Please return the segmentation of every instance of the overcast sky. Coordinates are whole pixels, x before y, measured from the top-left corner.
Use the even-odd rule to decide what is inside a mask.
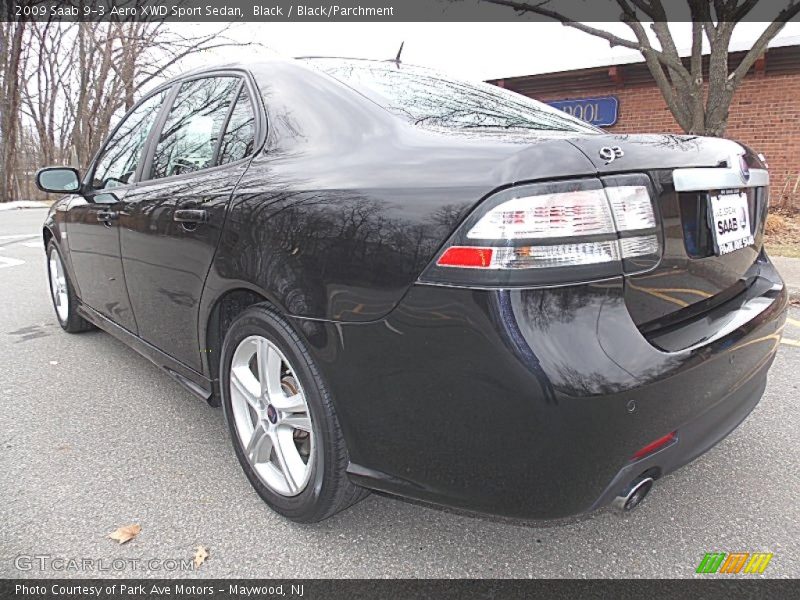
[[[237,39],[259,42],[270,49],[239,48],[229,49],[211,56],[194,57],[187,67],[201,66],[209,63],[251,59],[260,52],[267,54],[271,50],[283,56],[316,55],[387,59],[395,57],[401,42],[405,42],[402,58],[405,62],[434,68],[469,79],[480,80],[597,66],[640,59],[638,52],[620,48],[610,48],[608,42],[556,23],[252,23],[237,26],[234,34]],[[755,40],[766,25],[762,23],[741,23],[734,32],[733,45],[744,45]],[[678,47],[688,49],[691,44],[691,23],[679,23],[672,26]],[[619,23],[600,23],[596,25],[627,37],[631,36],[627,27]],[[779,38],[800,36],[800,23],[788,23]],[[212,31],[221,24],[194,24],[184,23],[173,27],[191,27],[195,30]]]

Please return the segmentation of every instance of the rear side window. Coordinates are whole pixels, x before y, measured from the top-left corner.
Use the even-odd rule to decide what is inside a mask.
[[[166,96],[166,91],[162,91],[145,100],[128,115],[124,119],[119,127],[108,141],[101,156],[97,162],[92,180],[92,187],[98,190],[111,188],[132,183],[138,166],[140,163],[147,138]]]
[[[213,77],[186,82],[182,84],[167,118],[155,149],[151,173],[151,178],[161,178],[193,172],[214,165],[215,153],[221,132],[239,87],[241,79],[237,77]]]
[[[255,119],[253,109],[246,88],[243,86],[238,97],[220,145],[218,164],[225,164],[239,160],[250,154],[253,150],[255,135]]]

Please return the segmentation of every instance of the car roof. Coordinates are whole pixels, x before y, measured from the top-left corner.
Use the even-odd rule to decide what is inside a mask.
[[[165,83],[169,83],[180,80],[187,77],[214,71],[230,69],[251,70],[262,65],[266,66],[278,63],[293,63],[295,59],[278,57],[268,57],[260,56],[253,60],[245,60],[222,62],[195,68],[184,72],[171,78]]]
[[[260,55],[250,60],[241,60],[216,63],[195,68],[177,74],[149,89],[143,94],[147,96],[169,87],[178,82],[209,73],[230,70],[236,70],[247,71],[254,75],[260,71],[265,71],[277,65],[290,66],[295,66],[300,70],[306,70],[310,68],[301,61],[280,56]]]
[[[355,57],[312,55],[291,57],[260,55],[250,60],[244,60],[223,62],[192,69],[175,76],[164,82],[163,86],[170,85],[175,82],[201,74],[223,70],[240,70],[257,71],[260,67],[267,68],[276,64],[289,65],[296,65],[300,68],[306,68],[316,60],[328,60],[355,61],[378,64],[393,64],[397,66],[405,66],[419,68],[426,68],[421,66],[403,63],[394,59],[385,60]]]

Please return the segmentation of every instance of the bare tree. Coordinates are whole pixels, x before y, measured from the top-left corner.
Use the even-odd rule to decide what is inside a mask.
[[[188,56],[222,47],[248,45],[228,37],[233,25],[224,26],[204,35],[186,35],[185,29],[160,22],[115,21],[98,23],[17,22],[8,19],[0,25],[0,130],[3,142],[0,156],[0,202],[17,199],[20,182],[29,192],[28,179],[37,165],[63,163],[85,168],[108,133],[115,119],[132,107],[140,91],[168,77]]]
[[[70,58],[72,53],[70,46],[71,41],[66,34],[66,29],[50,22],[31,24],[28,36],[26,63],[29,67],[22,90],[22,113],[27,116],[34,131],[39,149],[39,157],[44,164],[48,164],[66,159],[65,147],[69,142],[68,118],[56,118],[63,111],[63,91],[69,88],[68,84],[75,69],[74,62],[63,58]]]
[[[23,41],[28,23],[24,20],[13,21],[8,13],[0,24],[0,141],[0,201],[16,197],[16,153],[19,134],[19,116],[21,99],[20,84],[21,75],[24,67],[23,60]],[[11,11],[11,5],[6,5],[5,10]]]
[[[787,21],[800,14],[800,0],[783,0],[782,8],[732,70],[729,66],[729,49],[733,31],[754,9],[759,0],[683,0],[688,6],[692,20],[692,48],[688,61],[682,59],[668,24],[668,15],[662,0],[609,0],[609,4],[620,9],[620,20],[629,27],[635,39],[624,38],[607,31],[577,21],[554,8],[551,0],[542,0],[529,2],[510,0],[480,0],[487,3],[505,6],[521,13],[532,13],[558,21],[564,25],[607,40],[611,46],[620,46],[640,51],[669,109],[682,129],[688,133],[717,136],[723,135],[727,126],[730,105],[736,91],[755,62],[766,50],[769,43],[781,30]],[[704,35],[710,51],[707,81],[703,69],[703,41]],[[671,0],[670,9],[680,0]]]

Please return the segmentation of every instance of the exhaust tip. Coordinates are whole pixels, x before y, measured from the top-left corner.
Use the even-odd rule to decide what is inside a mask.
[[[630,484],[624,493],[616,497],[612,503],[614,507],[622,511],[630,511],[640,504],[648,494],[654,483],[654,479],[650,477],[639,477]]]

